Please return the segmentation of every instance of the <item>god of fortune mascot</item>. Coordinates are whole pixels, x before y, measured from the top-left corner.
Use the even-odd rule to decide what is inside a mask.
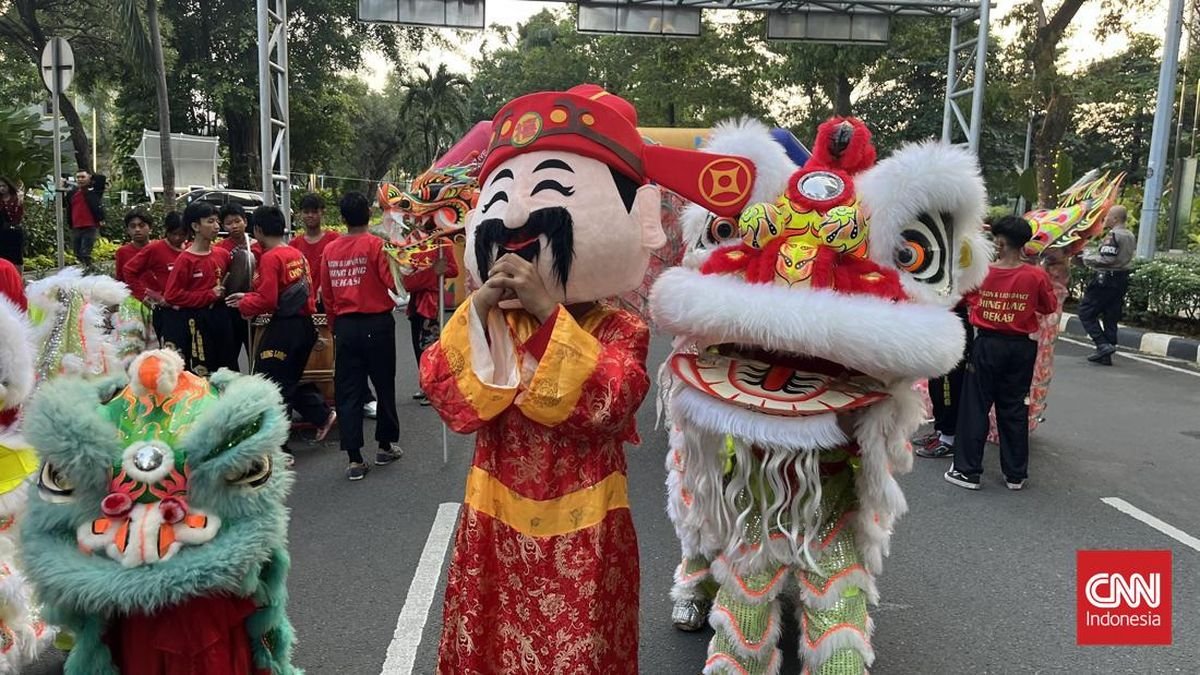
[[[24,573],[19,548],[19,531],[24,524],[29,484],[38,466],[36,454],[19,431],[19,408],[34,387],[33,349],[24,313],[4,297],[0,297],[0,675],[20,674],[54,638],[55,631],[42,621]]]
[[[671,595],[673,603],[671,616],[672,624],[682,631],[699,631],[706,623],[716,589],[711,573],[711,554],[722,546],[713,540],[702,541],[706,532],[697,519],[687,516],[694,501],[692,493],[684,487],[684,474],[688,467],[687,448],[681,428],[668,420],[669,446],[666,458],[667,478],[667,511],[681,544],[681,563],[676,567]],[[765,125],[749,117],[716,124],[703,150],[714,152],[738,152],[754,164],[756,176],[751,193],[751,203],[772,201],[786,190],[788,179],[798,168]],[[736,216],[720,216],[697,204],[688,204],[683,211],[681,221],[686,249],[682,264],[697,270],[712,251],[738,238],[738,220]],[[670,363],[664,363],[659,374],[661,396],[670,397]]]
[[[438,672],[449,674],[512,672],[628,673],[637,672],[639,567],[636,537],[628,508],[624,443],[638,441],[634,415],[650,386],[645,367],[649,333],[638,316],[597,302],[639,287],[652,250],[663,244],[658,183],[715,212],[736,213],[747,201],[753,168],[741,158],[645,145],[636,129],[636,113],[630,103],[591,84],[565,91],[530,94],[506,104],[498,114],[480,175],[481,193],[468,221],[465,263],[479,288],[449,320],[437,344],[425,352],[421,366],[421,386],[448,425],[459,433],[477,432],[475,453],[448,578]]]
[[[780,593],[795,594],[805,673],[862,673],[874,660],[868,604],[877,600],[876,584],[894,521],[907,507],[893,474],[911,468],[910,436],[922,419],[914,381],[950,370],[960,357],[965,335],[952,308],[960,285],[974,283],[987,270],[979,233],[985,202],[978,166],[968,153],[936,144],[910,146],[871,169],[875,156],[866,127],[854,119],[829,121],[820,128],[811,160],[791,176],[784,196],[743,209],[736,231],[695,269],[684,266],[664,273],[650,297],[653,319],[678,339],[670,361],[670,415],[687,458],[681,484],[693,500],[685,515],[702,547],[714,550],[711,572],[719,586],[709,620],[714,629],[704,673],[779,673]]]
[[[277,388],[267,380],[220,371],[208,381],[185,372],[182,360],[174,351],[160,350],[142,353],[130,364],[128,384],[113,379],[91,382],[65,377],[45,382],[25,413],[25,431],[43,461],[22,536],[27,571],[45,605],[46,620],[70,630],[77,641],[65,664],[65,674],[155,675],[178,672],[243,675],[278,675],[298,672],[289,665],[294,635],[285,613],[287,570],[285,497],[293,480],[279,449],[289,429]]]

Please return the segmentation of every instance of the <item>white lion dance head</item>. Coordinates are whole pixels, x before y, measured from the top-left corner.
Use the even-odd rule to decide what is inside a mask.
[[[988,248],[980,230],[987,200],[976,160],[968,151],[936,143],[909,144],[876,165],[869,130],[856,119],[834,119],[821,126],[811,159],[797,171],[761,127],[744,123],[724,140],[755,161],[760,193],[735,223],[691,210],[684,224],[693,247],[684,266],[667,271],[657,282],[650,300],[656,325],[676,336],[676,350],[670,358],[671,416],[688,437],[688,448],[715,448],[689,457],[688,486],[699,506],[688,517],[701,520],[715,551],[745,564],[761,557],[811,562],[810,549],[821,528],[821,455],[826,451],[849,448],[857,501],[857,542],[870,572],[879,571],[893,522],[907,508],[893,473],[911,469],[910,436],[920,422],[919,400],[912,390],[913,382],[951,370],[961,357],[964,339],[960,321],[950,310],[964,291],[976,286],[987,272]],[[745,521],[750,513],[761,513],[761,541],[745,547]],[[786,182],[769,178],[782,172]]]

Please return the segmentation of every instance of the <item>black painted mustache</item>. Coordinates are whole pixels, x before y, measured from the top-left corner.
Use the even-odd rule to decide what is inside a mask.
[[[562,207],[551,207],[533,211],[524,225],[515,229],[506,228],[501,219],[486,219],[476,227],[474,246],[480,279],[486,280],[496,255],[505,255],[504,247],[513,243],[529,242],[513,252],[530,262],[535,262],[540,255],[540,237],[545,235],[554,258],[553,268],[559,283],[565,290],[575,254],[573,243],[573,221],[569,211]]]

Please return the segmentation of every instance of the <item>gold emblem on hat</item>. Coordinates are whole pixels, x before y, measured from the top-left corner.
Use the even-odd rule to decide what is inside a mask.
[[[700,171],[699,178],[699,192],[712,204],[718,206],[726,206],[734,204],[744,199],[749,191],[751,171],[744,161],[732,158],[721,158],[711,162]]]
[[[513,146],[522,147],[532,143],[539,135],[542,129],[543,121],[540,115],[535,112],[530,111],[523,114],[516,123],[513,129],[512,138],[511,142]]]

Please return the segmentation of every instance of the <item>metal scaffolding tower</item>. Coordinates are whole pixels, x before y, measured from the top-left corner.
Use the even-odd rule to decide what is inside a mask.
[[[986,64],[990,10],[989,2],[979,2],[976,10],[952,17],[947,74],[947,87],[944,110],[942,142],[952,143],[965,141],[971,151],[978,154],[983,118],[983,103],[986,77]],[[969,96],[970,102],[969,109],[961,102]],[[971,23],[978,23],[976,30],[971,31]]]
[[[265,203],[279,205],[290,223],[290,146],[288,84],[287,21],[286,0],[257,0],[257,29],[259,45],[259,90],[261,142],[260,146],[262,189]]]

